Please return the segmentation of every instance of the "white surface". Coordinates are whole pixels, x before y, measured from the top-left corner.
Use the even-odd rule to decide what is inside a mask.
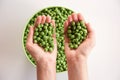
[[[120,80],[120,30],[120,0],[70,0],[0,0],[0,80],[36,80],[36,73],[35,69],[29,61],[27,60],[22,48],[22,34],[24,27],[27,22],[28,19],[37,11],[49,6],[64,6],[69,8],[77,12],[81,12],[85,17],[86,21],[89,21],[96,32],[96,42],[97,40],[96,46],[92,52],[88,60],[88,64],[89,80]],[[57,80],[67,80],[67,72],[63,73],[57,74]]]

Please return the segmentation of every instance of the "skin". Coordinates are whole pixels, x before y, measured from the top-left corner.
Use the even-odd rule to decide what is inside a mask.
[[[67,60],[68,70],[68,74],[69,80],[88,80],[87,65],[87,60],[88,56],[90,53],[92,49],[95,45],[95,36],[94,32],[89,23],[86,23],[86,26],[88,31],[88,35],[86,40],[84,41],[83,42],[77,49],[71,50],[69,47],[69,40],[66,34],[68,26],[72,21],[76,21],[75,22],[82,20],[85,21],[83,17],[80,13],[76,14],[77,13],[73,13],[73,14],[69,16],[67,20],[65,21],[64,28],[65,32],[64,30],[65,34],[65,51]]]
[[[34,30],[37,26],[38,24],[42,24],[46,22],[48,23],[52,23],[54,27],[55,26],[55,22],[53,20],[52,21],[50,16],[46,16],[42,15],[44,16],[38,16],[34,26],[33,28],[31,25],[27,40],[26,45],[26,47],[29,52],[35,60],[36,61],[37,73],[37,80],[54,80],[56,79],[55,75],[56,77],[56,64],[57,48],[56,40],[55,36],[53,37],[54,41],[54,49],[51,53],[49,52],[44,52],[44,50],[35,43],[33,43],[33,38]]]

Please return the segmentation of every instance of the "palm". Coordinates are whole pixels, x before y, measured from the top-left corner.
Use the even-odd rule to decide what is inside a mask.
[[[78,56],[82,57],[80,56],[85,57],[87,57],[89,52],[90,52],[93,47],[95,44],[95,39],[94,32],[91,28],[89,24],[86,24],[87,29],[88,31],[88,35],[85,41],[82,42],[82,44],[80,44],[78,48],[74,50],[71,50],[69,47],[69,40],[67,36],[66,35],[65,33],[65,49],[66,57],[69,59],[71,59],[75,57],[80,57]],[[84,20],[84,19],[81,14],[73,14],[69,16],[67,21],[66,21],[64,25],[65,29],[64,28],[65,32],[67,32],[68,25],[73,21],[77,21],[76,22],[80,20]]]

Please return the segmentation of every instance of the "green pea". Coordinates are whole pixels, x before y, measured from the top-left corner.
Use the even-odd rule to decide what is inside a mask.
[[[73,48],[77,48],[78,46],[79,45],[75,44],[74,43]]]
[[[70,38],[73,39],[75,38],[75,35],[71,35]]]
[[[44,26],[48,26],[50,24],[46,23],[45,22]]]
[[[42,37],[44,34],[44,32],[41,32]]]
[[[81,27],[80,25],[76,27],[78,28],[76,29],[79,29],[80,31]]]
[[[34,43],[37,43],[37,40],[34,40]]]
[[[80,22],[77,22],[77,26],[80,26]]]
[[[42,31],[42,28],[40,26],[39,31]]]
[[[80,25],[83,26],[85,26],[85,22],[84,21],[80,21]]]
[[[40,43],[42,44],[43,47],[45,44],[45,42]]]
[[[35,35],[38,36],[40,34],[37,32],[35,32]]]
[[[75,26],[75,22],[74,21],[70,23],[72,24],[70,25]]]
[[[71,43],[69,43],[69,47],[72,48],[73,48],[73,44]]]
[[[81,36],[83,33],[83,31],[80,31]]]
[[[52,52],[53,48],[49,48],[49,51]]]
[[[37,41],[40,41],[40,37],[39,38],[38,36]]]
[[[48,48],[43,49],[47,52],[48,50]]]
[[[37,33],[38,29],[38,28],[36,28],[35,30]]]
[[[69,30],[68,29],[68,33],[71,33],[73,31]]]

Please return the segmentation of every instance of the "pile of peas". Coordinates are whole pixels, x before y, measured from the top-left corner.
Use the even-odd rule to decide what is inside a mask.
[[[33,39],[34,39],[34,43],[37,43],[39,46],[44,47],[42,48],[46,51],[52,52],[54,48],[53,38],[52,37],[54,33],[54,29],[52,23],[46,23],[42,24],[39,24],[35,29]]]
[[[57,55],[56,64],[57,62],[56,67],[56,72],[62,72],[67,70],[67,65],[64,49],[64,23],[66,19],[67,21],[68,16],[72,14],[73,12],[73,11],[63,7],[48,7],[50,8],[46,8],[36,13],[29,21],[25,29],[23,38],[25,51],[26,51],[27,56],[34,65],[36,65],[35,61],[32,57],[27,50],[25,46],[26,46],[26,42],[29,31],[29,27],[30,25],[34,25],[35,21],[37,17],[38,16],[42,15],[49,16],[47,15],[51,16],[52,19],[55,20],[56,33],[57,45],[57,52],[58,50]],[[42,46],[39,42],[39,39],[37,39],[38,37],[34,39],[34,43],[35,42],[41,45]],[[47,48],[43,49],[46,51],[48,50],[49,52],[49,49]],[[51,48],[53,49],[53,47],[48,47]],[[37,32],[36,34],[38,34]]]
[[[78,47],[80,44],[81,43],[86,39],[87,35],[87,31],[86,26],[84,22],[85,21],[80,21],[76,22],[72,21],[74,22],[70,22],[72,23],[68,26],[67,35],[70,41],[69,42],[69,46],[71,49],[75,49],[78,48]]]

